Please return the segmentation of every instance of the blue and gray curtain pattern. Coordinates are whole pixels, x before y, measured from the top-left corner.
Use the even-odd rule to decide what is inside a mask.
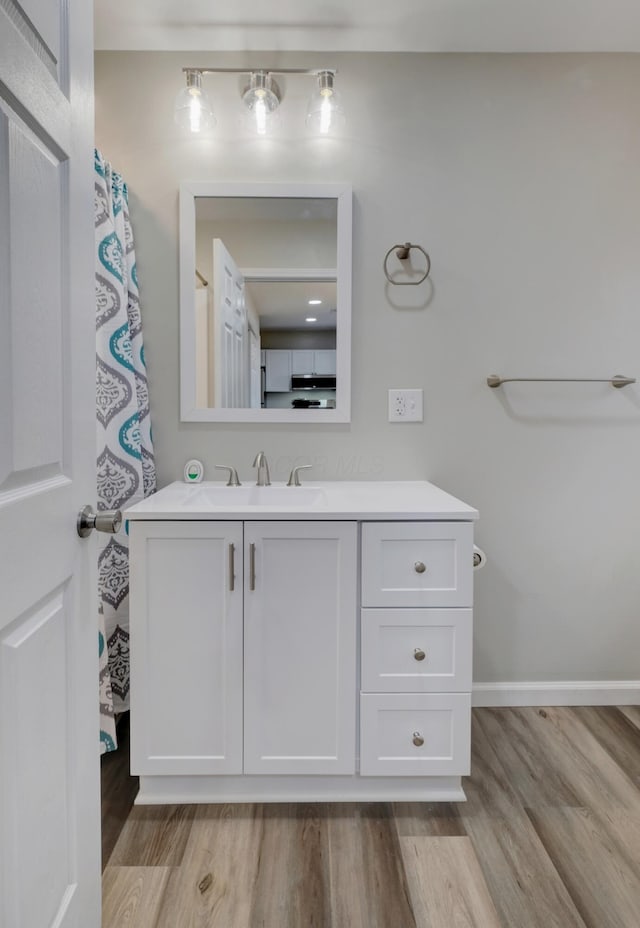
[[[156,481],[133,234],[130,223],[127,185],[96,149],[95,160],[96,325],[97,496],[99,509],[125,509],[154,492]],[[98,561],[101,753],[117,747],[114,714],[129,709],[129,576],[128,545],[126,523],[117,535],[101,536]]]

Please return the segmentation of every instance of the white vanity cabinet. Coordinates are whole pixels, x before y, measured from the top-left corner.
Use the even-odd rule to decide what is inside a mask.
[[[356,704],[357,526],[355,522],[243,521],[131,521],[131,588],[132,772],[151,779],[173,776],[272,774],[354,774],[356,750]]]
[[[130,532],[131,772],[141,775],[138,802],[463,801],[461,778],[469,773],[472,649],[473,524],[478,512],[428,482],[335,482],[290,487],[285,485],[228,487],[221,483],[172,484],[127,511]]]

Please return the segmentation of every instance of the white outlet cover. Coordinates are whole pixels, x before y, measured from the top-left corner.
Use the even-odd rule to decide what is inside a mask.
[[[388,390],[388,415],[389,421],[397,422],[404,421],[423,422],[423,389],[399,389],[397,388]]]

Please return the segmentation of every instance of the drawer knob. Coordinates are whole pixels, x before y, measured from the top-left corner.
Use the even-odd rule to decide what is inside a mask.
[[[417,649],[414,649],[414,657],[416,661],[422,661],[425,659],[426,655],[425,651],[419,648],[415,648]]]
[[[417,561],[419,562],[415,562],[414,566],[415,572],[421,574],[425,572],[426,570],[426,566],[423,562]]]
[[[414,732],[412,738],[414,746],[420,747],[424,745],[424,737],[418,732]]]

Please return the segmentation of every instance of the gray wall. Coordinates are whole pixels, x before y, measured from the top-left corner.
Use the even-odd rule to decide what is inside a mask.
[[[205,77],[218,112],[218,135],[212,140],[182,140],[172,126],[172,99],[181,87],[181,66],[212,63],[205,53],[98,53],[96,70],[97,144],[130,184],[160,485],[180,477],[187,458],[201,458],[210,471],[214,462],[233,462],[248,481],[255,451],[265,449],[276,479],[284,479],[293,460],[311,460],[316,478],[429,479],[480,509],[477,539],[490,561],[476,576],[475,680],[637,680],[640,654],[640,577],[637,533],[640,504],[640,387],[616,391],[605,385],[509,385],[493,392],[485,384],[486,375],[606,377],[618,373],[640,376],[640,56],[394,55],[215,55],[215,65],[337,66],[349,122],[342,141],[307,139],[302,126],[305,99],[312,89],[306,78],[287,79],[279,139],[249,140],[236,126],[237,78]],[[351,426],[258,426],[179,423],[178,411],[178,185],[181,180],[351,182],[354,188],[353,411]],[[382,275],[381,260],[391,244],[408,240],[422,244],[433,258],[432,287],[388,288]],[[422,387],[426,393],[424,424],[387,423],[387,388]]]

